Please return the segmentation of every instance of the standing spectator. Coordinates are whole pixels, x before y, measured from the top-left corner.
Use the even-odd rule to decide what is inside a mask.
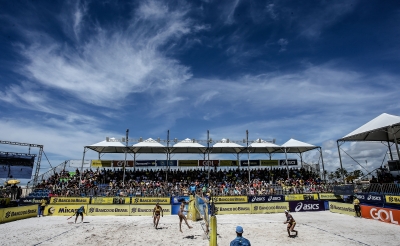
[[[360,203],[359,199],[355,196],[354,197],[353,203],[356,216],[357,217],[361,217]]]
[[[251,246],[251,245],[250,241],[242,236],[243,232],[243,228],[241,226],[237,226],[236,229],[236,233],[237,237],[232,241],[231,240],[230,246]]]
[[[47,199],[46,201],[45,197],[42,197],[41,201],[40,202],[40,208],[39,217],[42,216],[42,217],[44,216],[44,212],[46,204],[47,204]]]

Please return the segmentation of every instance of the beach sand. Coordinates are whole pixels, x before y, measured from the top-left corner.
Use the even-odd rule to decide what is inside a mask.
[[[13,246],[18,245],[131,245],[173,246],[184,245],[209,245],[208,239],[204,236],[204,232],[200,221],[194,222],[188,221],[193,228],[189,229],[183,222],[182,227],[183,234],[179,230],[179,220],[177,214],[161,217],[158,231],[153,226],[152,216],[88,216],[84,218],[84,223],[73,223],[74,218],[67,220],[66,216],[33,218],[0,224],[1,237],[0,244]],[[286,229],[284,214],[218,215],[217,220],[218,245],[227,245],[236,237],[235,229],[238,224],[244,228],[243,236],[251,241],[251,245],[343,245],[399,245],[400,240],[399,225],[392,224],[324,211],[322,212],[312,212],[292,213],[297,223],[296,228],[299,232],[298,237],[289,238]]]

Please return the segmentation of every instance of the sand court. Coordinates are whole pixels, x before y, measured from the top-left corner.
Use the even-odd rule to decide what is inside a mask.
[[[200,221],[196,222],[188,221],[193,228],[189,229],[183,222],[182,227],[183,233],[179,232],[179,220],[177,215],[169,215],[161,218],[158,231],[153,226],[152,216],[86,216],[83,223],[73,223],[74,217],[69,220],[64,216],[58,216],[26,219],[0,225],[0,229],[2,233],[1,245],[110,245],[151,245],[155,246],[176,245],[209,245],[208,241],[204,236],[204,232]],[[322,212],[314,212],[292,213],[297,224],[295,229],[299,231],[298,237],[289,238],[286,229],[284,213],[274,214],[223,215],[217,215],[218,229],[218,245],[228,245],[235,237],[235,227],[240,224],[244,229],[243,236],[250,240],[252,245],[365,245],[399,245],[400,239],[399,226],[392,224],[324,211]]]

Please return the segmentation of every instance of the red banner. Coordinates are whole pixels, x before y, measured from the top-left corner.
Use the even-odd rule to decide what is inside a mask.
[[[361,213],[363,218],[378,220],[384,222],[399,225],[400,217],[400,210],[385,208],[369,206],[361,205]]]
[[[199,160],[199,166],[208,166],[217,167],[219,164],[219,160]]]
[[[112,165],[112,167],[121,168],[123,168],[125,161],[126,160],[113,160]],[[131,160],[127,160],[126,163],[125,167],[133,167],[133,161]]]

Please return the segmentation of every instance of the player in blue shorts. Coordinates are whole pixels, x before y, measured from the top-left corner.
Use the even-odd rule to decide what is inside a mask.
[[[78,218],[80,214],[81,217],[81,222],[83,222],[84,215],[82,214],[85,213],[85,208],[86,207],[82,206],[75,212],[76,216],[75,221],[75,224]]]

